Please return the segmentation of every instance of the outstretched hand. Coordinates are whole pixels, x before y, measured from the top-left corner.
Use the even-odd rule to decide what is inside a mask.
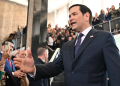
[[[5,51],[3,50],[2,56],[2,60],[5,61],[6,61],[6,58],[7,60],[10,56],[10,49],[9,49]]]
[[[16,67],[20,68],[21,71],[25,73],[34,73],[35,69],[34,62],[31,52],[28,48],[26,51],[27,51],[28,57],[26,58],[20,58],[20,55],[17,56],[17,58],[14,58],[14,63]]]

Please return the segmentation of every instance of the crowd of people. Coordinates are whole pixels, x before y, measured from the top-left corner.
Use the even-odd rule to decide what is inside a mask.
[[[107,12],[106,14],[105,11],[103,9],[100,11],[100,15],[98,17],[98,13],[95,13],[95,16],[92,16],[92,25],[96,25],[100,23],[103,23],[110,20],[115,18],[120,17],[120,2],[119,4],[119,8],[117,9],[116,10],[114,5],[111,6],[111,8],[106,8]]]
[[[48,24],[47,31],[47,40],[46,38],[47,42],[47,45],[54,50],[57,48],[61,48],[63,44],[64,43],[68,41],[72,41],[71,40],[76,38],[76,34],[75,31],[72,30],[69,20],[68,22],[69,26],[65,25],[65,28],[58,28],[58,25],[55,25],[55,28],[51,28],[51,24]]]
[[[20,45],[18,44],[22,44],[20,42],[21,39],[19,38],[23,36],[23,34],[26,34],[26,31],[27,27],[23,28],[18,27],[18,30],[13,32],[14,33],[10,33],[9,37],[6,39],[12,41],[14,44],[14,49],[16,45],[17,48],[20,48]],[[17,41],[16,43],[16,38],[18,38]]]
[[[74,31],[72,29],[69,20],[68,23],[69,26],[65,25],[65,27],[63,28],[59,28],[58,25],[55,25],[55,28],[51,28],[51,24],[49,22],[47,29],[47,40],[46,38],[48,46],[52,48],[54,50],[57,48],[61,48],[62,44],[65,42],[69,41],[73,39],[75,39],[76,35]],[[98,13],[95,13],[95,18],[93,15],[92,18],[92,24],[93,26],[98,24],[101,23],[105,23],[105,22],[115,18],[120,17],[120,2],[119,4],[119,8],[117,9],[116,10],[114,5],[111,6],[111,8],[106,8],[107,12],[106,15],[104,10],[102,10],[100,11],[100,15],[98,17]],[[120,29],[113,26],[117,25],[113,22],[111,22],[111,26],[113,34],[118,34],[118,31]],[[118,23],[119,22],[120,24],[120,21],[116,22]],[[119,23],[118,25],[120,25]]]
[[[49,78],[47,79],[43,79],[36,81],[28,75],[21,71],[19,68],[15,67],[13,59],[15,58],[19,58],[26,59],[28,58],[28,55],[26,50],[21,50],[19,49],[15,51],[14,55],[11,54],[13,50],[13,45],[15,44],[11,41],[13,40],[8,40],[3,43],[1,49],[2,47],[2,51],[0,53],[0,86],[38,86],[39,83],[39,86],[50,86],[50,82]],[[37,59],[35,62],[35,64],[44,64],[48,62],[48,53],[49,53],[47,48],[45,47],[39,47],[37,51],[38,58]],[[8,43],[9,41],[10,45],[8,49],[6,49],[6,47],[6,42]],[[7,78],[8,77],[10,78]]]
[[[46,64],[40,65],[34,65],[34,61],[30,50],[28,50],[28,59],[15,58],[14,60],[15,66],[20,68],[23,72],[28,73],[36,80],[39,80],[45,78],[53,77],[59,74],[64,71],[65,72],[65,76],[64,85],[67,86],[107,86],[107,78],[109,75],[109,86],[119,86],[120,84],[119,79],[120,81],[120,73],[119,75],[120,67],[120,55],[119,50],[116,45],[114,38],[112,34],[108,32],[99,30],[92,28],[92,13],[90,9],[86,6],[81,4],[75,4],[69,7],[69,15],[70,25],[68,28],[67,25],[65,30],[62,28],[58,28],[56,24],[55,29],[51,28],[51,24],[48,25],[47,34],[47,44],[52,48],[60,47],[61,40],[65,40],[65,36],[69,31],[69,36],[68,41],[64,43],[58,56],[54,61]],[[78,35],[74,38],[75,32],[78,32]],[[69,41],[71,40],[69,38],[73,39],[74,40]],[[71,32],[72,33],[74,34],[72,36]],[[72,29],[71,31],[71,27],[72,25]]]
[[[72,5],[69,9],[70,12],[69,17],[70,21],[68,21],[69,27],[65,24],[65,28],[59,28],[56,24],[55,28],[51,28],[51,24],[48,25],[47,30],[47,35],[46,42],[49,47],[55,50],[57,48],[62,48],[61,52],[57,59],[50,63],[46,63],[48,62],[48,49],[44,47],[39,47],[37,51],[38,59],[34,62],[31,52],[29,49],[20,51],[19,48],[12,56],[11,53],[13,51],[13,47],[14,43],[13,40],[15,36],[19,37],[20,36],[20,32],[19,28],[17,33],[15,32],[10,35],[7,41],[5,41],[2,45],[2,50],[0,54],[0,78],[1,80],[5,80],[5,85],[8,86],[38,86],[38,84],[41,86],[50,86],[49,76],[50,77],[57,75],[62,72],[65,71],[65,86],[74,86],[76,83],[76,86],[106,86],[107,72],[110,79],[110,86],[116,86],[120,85],[119,78],[120,80],[120,74],[117,72],[120,71],[120,61],[119,57],[120,57],[118,48],[117,48],[113,37],[110,33],[102,31],[98,31],[94,29],[91,27],[92,23],[92,14],[90,9],[84,5],[76,4]],[[101,15],[95,19],[101,22],[105,22],[106,21],[103,17],[103,12],[105,11],[101,10]],[[11,43],[10,44],[9,49],[6,50],[5,43],[7,42]],[[113,13],[111,13],[111,20],[113,17]],[[112,4],[112,11],[114,7]],[[83,10],[83,8],[85,10],[85,14]],[[77,31],[78,35],[75,35]],[[103,18],[103,20],[99,19]]]

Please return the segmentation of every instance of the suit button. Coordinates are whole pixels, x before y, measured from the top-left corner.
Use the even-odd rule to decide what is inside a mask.
[[[74,71],[72,71],[72,74],[74,74]]]

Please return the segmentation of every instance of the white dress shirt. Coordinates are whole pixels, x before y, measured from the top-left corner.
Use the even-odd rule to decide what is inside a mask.
[[[81,41],[80,45],[81,45],[89,31],[93,28],[91,26],[89,27],[82,32],[83,36],[81,37]],[[78,39],[78,37],[80,33],[77,34],[77,39],[75,43],[76,46]]]

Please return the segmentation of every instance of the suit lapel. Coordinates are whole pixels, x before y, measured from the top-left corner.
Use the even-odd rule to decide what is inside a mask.
[[[80,57],[80,56],[84,50],[92,41],[96,36],[96,34],[94,33],[98,32],[94,29],[91,29],[89,33],[88,33],[86,37],[80,46],[78,50],[78,52],[75,59],[74,59],[72,67],[73,66],[74,67]]]

